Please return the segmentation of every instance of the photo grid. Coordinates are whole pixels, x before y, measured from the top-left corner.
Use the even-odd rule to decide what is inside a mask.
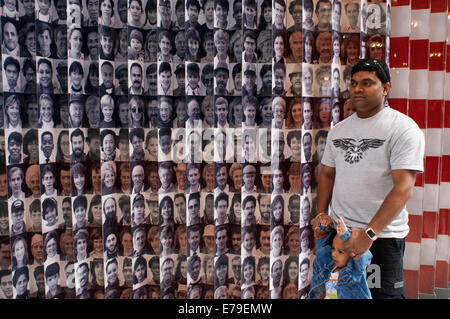
[[[4,0],[1,13],[0,184],[0,299],[308,299],[316,248],[310,221],[317,215],[317,187],[328,131],[354,112],[349,96],[351,66],[360,58],[388,59],[390,1],[382,0],[50,0]]]

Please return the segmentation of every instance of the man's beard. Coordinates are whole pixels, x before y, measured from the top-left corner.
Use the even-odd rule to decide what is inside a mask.
[[[81,157],[83,153],[81,149],[75,149],[74,152],[74,154],[76,158],[80,158]]]

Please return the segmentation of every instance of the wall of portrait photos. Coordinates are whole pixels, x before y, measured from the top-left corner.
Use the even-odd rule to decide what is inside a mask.
[[[0,148],[0,298],[162,299],[232,298],[241,299],[307,299],[316,250],[310,220],[317,215],[317,183],[328,130],[354,112],[349,97],[350,68],[360,56],[388,60],[391,0],[35,0],[3,0],[1,10],[2,76]]]

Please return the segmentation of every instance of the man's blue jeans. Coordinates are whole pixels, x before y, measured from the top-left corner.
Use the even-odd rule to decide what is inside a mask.
[[[378,238],[371,247],[370,250],[373,255],[371,264],[376,264],[380,267],[381,273],[381,288],[374,288],[370,289],[373,299],[406,299],[405,292],[405,287],[403,273],[403,259],[405,247],[405,239],[389,238]]]

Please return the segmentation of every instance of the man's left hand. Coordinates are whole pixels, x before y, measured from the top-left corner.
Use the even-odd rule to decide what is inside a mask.
[[[344,243],[344,248],[347,253],[353,258],[357,260],[370,248],[373,242],[368,236],[365,232],[365,229],[357,228],[351,228],[352,234],[349,240]]]

